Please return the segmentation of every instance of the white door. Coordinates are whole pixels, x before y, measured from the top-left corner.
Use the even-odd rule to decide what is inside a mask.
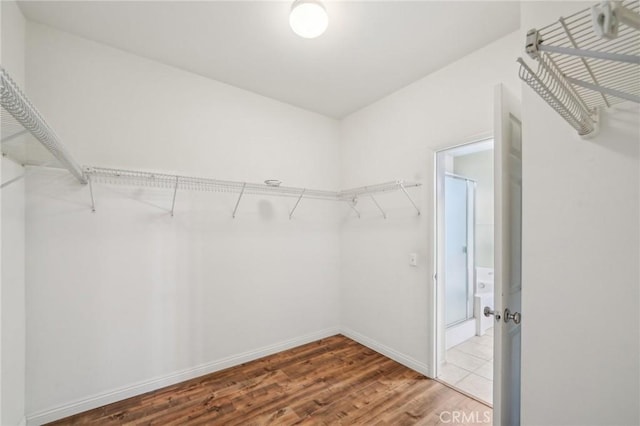
[[[519,110],[519,101],[499,84],[495,89],[494,110],[494,129],[495,135],[494,152],[495,204],[495,226],[494,230],[495,246],[495,255],[494,259],[495,277],[494,285],[495,293],[494,360],[494,425],[503,425],[516,426],[520,424],[520,371],[521,349],[521,297],[522,285],[521,281],[522,191],[522,163],[521,124]]]

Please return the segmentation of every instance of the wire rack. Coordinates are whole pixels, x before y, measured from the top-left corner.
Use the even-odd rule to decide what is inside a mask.
[[[519,76],[570,124],[582,135],[588,135],[597,128],[597,109],[625,101],[640,102],[640,0],[627,0],[620,2],[602,2],[561,19],[538,30],[532,29],[527,34],[526,50],[530,57],[538,61],[537,72],[533,71],[522,58],[517,59],[520,65]]]
[[[422,184],[414,182],[406,182],[402,180],[398,180],[379,184],[359,187],[338,192],[338,198],[342,200],[351,200],[358,197],[400,190],[404,188],[419,186]]]
[[[59,138],[18,86],[11,78],[4,68],[0,68],[0,103],[2,107],[15,120],[10,120],[4,113],[2,117],[3,144],[27,131],[34,137],[74,176],[82,183],[88,183],[81,167],[76,163],[61,142]],[[8,134],[4,134],[5,130]]]
[[[28,132],[20,123],[15,120],[11,114],[9,114],[4,108],[0,110],[0,120],[2,128],[2,142],[6,143],[17,138],[17,137],[22,135],[28,133]]]
[[[577,130],[580,135],[586,135],[594,131],[596,122],[596,117],[591,113],[589,108],[569,83],[563,78],[560,71],[550,58],[544,56],[540,58],[537,72],[532,71],[530,67],[519,57],[518,61],[520,64],[519,76],[571,125]]]
[[[250,183],[169,174],[96,167],[85,168],[85,173],[94,182],[100,183],[172,189],[178,188],[182,190],[233,193],[239,193],[244,190],[244,194],[249,194],[297,197],[304,191],[304,197],[309,198],[332,200],[339,200],[338,192],[282,186],[272,186],[265,184]]]
[[[93,211],[95,211],[95,204],[92,183],[115,184],[144,187],[169,189],[173,191],[173,200],[171,210],[172,216],[175,208],[176,193],[180,190],[231,193],[239,194],[238,200],[233,211],[233,217],[235,217],[241,198],[247,194],[293,197],[298,199],[290,215],[290,219],[302,199],[316,199],[347,202],[360,218],[360,214],[355,207],[359,197],[366,196],[370,197],[386,218],[386,214],[374,197],[374,194],[401,190],[420,214],[419,209],[407,191],[407,188],[418,187],[422,183],[415,182],[395,181],[341,191],[333,191],[275,185],[222,180],[171,174],[97,167],[88,167],[83,171],[90,184]]]
[[[0,121],[1,149],[2,155],[9,158],[15,162],[24,166],[37,166],[63,168],[65,167],[50,153],[50,151],[41,143],[10,114],[4,108],[0,108]]]
[[[95,201],[92,183],[123,184],[146,187],[173,189],[173,199],[171,209],[172,216],[174,214],[177,190],[205,191],[235,193],[239,195],[232,214],[234,218],[244,194],[254,194],[293,197],[298,198],[289,216],[291,218],[302,199],[316,199],[348,202],[350,207],[361,217],[355,206],[359,196],[367,195],[370,197],[386,218],[386,214],[374,197],[375,193],[402,190],[420,215],[418,207],[405,188],[419,186],[420,183],[396,181],[342,191],[332,191],[284,186],[277,184],[262,184],[195,177],[151,172],[95,167],[81,168],[73,159],[61,143],[57,135],[9,75],[4,68],[0,67],[0,104],[2,108],[0,116],[2,135],[2,152],[16,155],[21,163],[26,164],[51,166],[51,163],[36,164],[29,161],[30,151],[37,151],[20,137],[29,134],[33,136],[55,159],[82,183],[88,183],[91,197],[92,210],[95,211]],[[13,147],[11,142],[18,142]]]
[[[0,66],[0,103],[2,107],[1,121],[3,154],[8,152],[19,155],[21,163],[37,165],[29,161],[29,151],[35,151],[34,147],[29,146],[20,136],[30,134],[64,167],[82,183],[89,183],[92,207],[95,212],[95,201],[92,183],[121,184],[146,187],[173,189],[173,200],[170,213],[174,214],[177,190],[205,191],[235,193],[239,195],[232,214],[234,218],[244,194],[253,194],[292,197],[298,198],[289,216],[291,218],[302,199],[316,199],[348,202],[350,207],[361,217],[355,206],[360,196],[370,197],[386,219],[386,214],[373,195],[379,193],[401,190],[420,214],[418,207],[405,188],[415,187],[422,184],[414,182],[395,181],[343,191],[333,191],[265,184],[231,181],[151,172],[95,167],[82,168],[76,163],[60,141],[57,135],[5,70]],[[10,142],[17,142],[16,147],[9,148]]]

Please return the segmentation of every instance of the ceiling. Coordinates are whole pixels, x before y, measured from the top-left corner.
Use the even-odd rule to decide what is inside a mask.
[[[291,1],[23,1],[19,5],[27,18],[96,41],[312,111],[336,118],[341,118],[519,28],[519,3],[511,1],[324,1],[330,20],[326,33],[316,39],[304,39],[295,35],[287,24]]]

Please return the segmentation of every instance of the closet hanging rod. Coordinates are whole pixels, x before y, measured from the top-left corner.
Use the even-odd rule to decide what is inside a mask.
[[[62,143],[57,135],[47,123],[39,112],[9,75],[5,69],[0,66],[0,104],[9,114],[27,130],[77,179],[82,183],[86,184],[87,180],[80,166],[75,162]]]

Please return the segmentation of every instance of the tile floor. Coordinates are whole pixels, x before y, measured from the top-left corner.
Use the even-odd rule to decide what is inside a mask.
[[[439,379],[492,405],[493,389],[493,327],[482,336],[475,336],[464,342],[447,350],[445,365],[440,369]]]

